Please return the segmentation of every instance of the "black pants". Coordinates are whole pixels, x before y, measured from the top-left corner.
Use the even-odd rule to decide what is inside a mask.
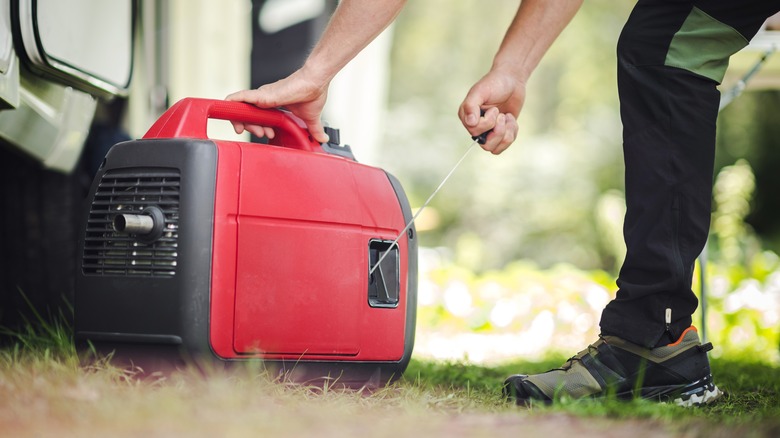
[[[692,322],[691,316],[699,303],[691,289],[694,262],[706,242],[710,221],[716,121],[720,95],[715,86],[722,80],[730,55],[744,47],[757,32],[765,20],[780,9],[780,0],[639,0],[626,23],[618,43],[618,86],[624,132],[625,183],[627,210],[624,227],[627,255],[619,275],[617,296],[604,310],[601,321],[601,334],[617,336],[648,348],[673,342]],[[666,309],[671,309],[671,325],[665,322]]]

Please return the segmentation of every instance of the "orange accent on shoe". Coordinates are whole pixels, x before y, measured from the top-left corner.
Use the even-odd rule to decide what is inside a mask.
[[[673,343],[668,344],[667,346],[675,346],[680,344],[684,338],[687,333],[692,330],[698,333],[698,331],[695,326],[691,326],[688,328],[682,333],[677,341]]]

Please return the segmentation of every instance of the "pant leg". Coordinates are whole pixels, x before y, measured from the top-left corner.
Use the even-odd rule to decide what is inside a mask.
[[[617,297],[606,306],[601,319],[601,334],[614,335],[647,347],[666,344],[676,339],[692,322],[691,316],[699,303],[691,289],[694,262],[706,242],[710,221],[716,121],[719,102],[718,85],[726,68],[729,56],[745,46],[767,18],[779,9],[778,2],[749,0],[639,0],[626,24],[618,42],[618,87],[623,125],[626,199],[627,209],[624,226],[627,254],[619,275]],[[665,323],[666,309],[672,309],[671,325]]]

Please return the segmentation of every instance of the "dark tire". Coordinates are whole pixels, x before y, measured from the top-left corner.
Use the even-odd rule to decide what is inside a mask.
[[[0,265],[0,326],[15,329],[21,327],[25,320],[33,322],[37,319],[36,313],[46,320],[50,321],[63,315],[71,323],[74,292],[75,271],[77,264],[77,243],[84,189],[77,172],[69,175],[45,169],[39,164],[4,147],[0,147]]]

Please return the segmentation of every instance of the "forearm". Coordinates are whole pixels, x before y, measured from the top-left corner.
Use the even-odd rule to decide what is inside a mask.
[[[341,0],[321,38],[306,61],[303,68],[307,72],[309,77],[324,85],[328,83],[340,70],[390,24],[400,12],[407,0]]]
[[[527,80],[553,42],[571,20],[582,4],[584,0],[522,0],[517,13],[506,34],[493,62],[492,70],[506,70],[523,82]]]

